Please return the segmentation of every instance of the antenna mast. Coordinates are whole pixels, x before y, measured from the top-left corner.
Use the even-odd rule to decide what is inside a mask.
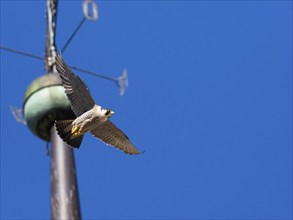
[[[73,150],[65,143],[62,140],[58,135],[54,125],[50,129],[51,148],[50,173],[50,180],[51,194],[50,198],[51,202],[51,219],[81,219],[76,173]],[[55,72],[54,61],[56,55],[55,36],[58,0],[47,0],[47,22],[46,45],[45,54],[46,58],[45,65],[48,74]]]
[[[63,120],[74,119],[75,115],[71,109],[70,103],[66,95],[59,75],[56,70],[55,66],[56,48],[55,44],[57,12],[58,0],[46,0],[46,9],[47,29],[46,38],[45,57],[43,57],[6,47],[0,45],[0,49],[41,60],[45,60],[45,67],[47,74],[41,76],[31,82],[26,91],[24,97],[23,109],[17,109],[11,106],[11,110],[14,116],[19,122],[23,123],[37,136],[43,140],[51,142],[50,163],[50,182],[51,194],[50,198],[51,210],[51,219],[81,219],[77,181],[73,149],[65,143],[59,136],[54,125],[56,120]],[[97,7],[93,0],[84,0],[83,7],[84,17],[66,43],[62,50],[64,52],[67,47],[86,19],[93,20],[97,20],[98,16]],[[120,87],[120,95],[123,95],[128,83],[126,68],[121,77],[114,78],[76,67],[70,66],[73,69],[109,80],[114,82]],[[87,13],[90,3],[93,13]]]
[[[54,59],[56,55],[56,51],[55,40],[57,13],[58,4],[58,0],[47,0],[46,5],[47,13],[46,17],[47,21],[47,26],[46,41],[45,56],[46,58],[45,63],[46,69],[48,73],[52,72],[53,70]]]

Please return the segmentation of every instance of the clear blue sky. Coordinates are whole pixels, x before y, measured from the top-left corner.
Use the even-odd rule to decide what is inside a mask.
[[[100,19],[96,22],[86,22],[63,56],[67,63],[114,77],[120,76],[124,67],[128,69],[129,85],[124,96],[120,98],[118,88],[112,82],[77,72],[89,87],[98,104],[115,110],[112,120],[127,133],[137,148],[147,152],[140,156],[129,156],[87,135],[80,149],[75,151],[82,215],[84,219],[113,218],[135,219],[140,218],[197,218],[292,219],[292,1],[286,1],[120,1],[98,1]],[[10,113],[9,105],[22,106],[24,93],[31,81],[45,73],[43,62],[1,50],[1,219],[44,219],[50,217],[49,180],[49,158],[46,154],[44,142],[36,137],[24,126],[17,123]],[[1,45],[40,55],[44,55],[45,33],[45,1],[1,1]],[[61,48],[82,17],[81,1],[60,1],[57,29],[57,47]]]

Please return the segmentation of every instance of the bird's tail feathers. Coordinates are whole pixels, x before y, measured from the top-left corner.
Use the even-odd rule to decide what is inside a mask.
[[[78,136],[74,136],[71,132],[72,128],[72,124],[73,120],[59,120],[61,121],[56,121],[55,124],[57,131],[57,132],[64,142],[65,142],[69,145],[76,148],[79,148],[83,139],[83,134]]]

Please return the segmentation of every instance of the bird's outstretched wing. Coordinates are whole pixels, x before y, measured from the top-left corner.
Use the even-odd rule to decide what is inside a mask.
[[[65,89],[65,92],[71,104],[72,109],[75,114],[77,117],[81,115],[94,107],[95,103],[93,99],[90,94],[88,89],[79,77],[72,72],[70,68],[66,65],[62,58],[60,54],[59,53],[56,57],[56,68],[61,77],[62,83]]]
[[[103,123],[97,128],[90,131],[92,135],[101,140],[108,145],[111,145],[123,151],[127,154],[140,154],[140,153],[133,145],[130,141],[128,137],[118,128],[111,122],[108,119],[107,121]]]

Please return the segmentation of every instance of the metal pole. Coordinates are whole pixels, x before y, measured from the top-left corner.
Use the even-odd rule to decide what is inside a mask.
[[[51,141],[52,145],[51,154],[51,164],[50,168],[51,174],[51,219],[67,219],[65,220],[81,219],[81,216],[79,204],[79,200],[77,184],[76,173],[73,151],[68,145],[63,142],[56,132],[55,126],[53,126],[51,130]]]
[[[51,219],[64,219],[68,220],[81,219],[76,173],[73,151],[58,135],[55,126],[53,126],[50,131],[51,141],[50,179],[51,195]],[[55,39],[56,21],[58,0],[47,0],[47,23],[46,46],[45,54],[46,56],[46,68],[48,74],[54,72],[54,59],[56,55]]]
[[[58,0],[47,0],[47,25],[46,42],[45,55],[46,59],[45,62],[45,66],[48,74],[49,73],[53,71],[54,63],[54,59],[56,55],[55,37],[56,35],[55,33],[56,29],[56,25]]]

